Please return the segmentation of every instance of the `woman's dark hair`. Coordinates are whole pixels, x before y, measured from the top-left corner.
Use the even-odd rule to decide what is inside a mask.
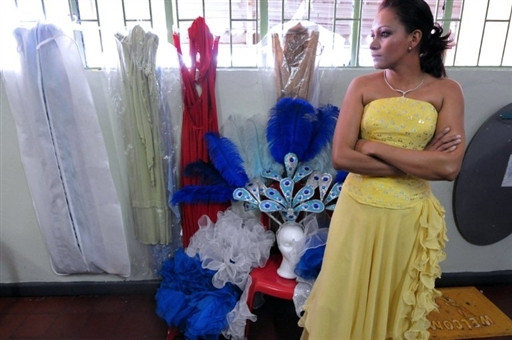
[[[430,74],[438,78],[447,76],[443,61],[445,50],[451,47],[452,41],[449,33],[443,36],[443,29],[438,23],[434,23],[433,15],[427,3],[423,0],[383,0],[379,7],[379,11],[388,8],[394,10],[401,23],[405,26],[407,32],[410,33],[417,29],[421,30],[422,34],[422,38],[420,42],[420,64],[422,71]]]

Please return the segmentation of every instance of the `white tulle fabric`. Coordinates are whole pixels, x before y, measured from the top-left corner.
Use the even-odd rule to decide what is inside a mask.
[[[240,340],[244,339],[245,335],[245,330],[246,324],[248,320],[255,322],[258,317],[250,311],[246,303],[248,294],[249,288],[252,283],[251,276],[248,276],[246,286],[239,300],[233,309],[233,310],[228,313],[226,317],[228,322],[228,327],[222,332],[223,336],[227,339],[236,340]]]
[[[305,303],[311,292],[312,287],[316,279],[306,279],[301,277],[297,277],[297,284],[294,290],[293,300],[295,308],[296,313],[299,317],[303,311],[303,307]],[[307,250],[320,247],[326,244],[328,232],[329,228],[317,228],[312,230],[307,238],[301,257]]]
[[[244,290],[248,275],[253,268],[263,266],[269,258],[270,249],[274,242],[275,237],[273,232],[265,229],[256,216],[233,207],[223,212],[219,212],[217,222],[213,223],[205,214],[199,221],[199,229],[192,237],[186,251],[187,255],[192,256],[199,254],[203,268],[216,271],[212,282],[215,287],[220,288],[224,286],[226,282],[231,282]]]
[[[270,250],[275,240],[275,236],[273,232],[265,229],[261,223],[259,217],[251,212],[244,211],[242,205],[234,204],[224,212],[218,212],[217,222],[213,223],[208,216],[204,215],[199,221],[199,230],[191,237],[189,245],[185,250],[186,254],[192,257],[198,254],[202,262],[202,267],[216,272],[211,280],[215,287],[221,288],[228,282],[237,285],[243,292],[236,306],[227,316],[229,327],[222,332],[227,338],[236,339],[243,339],[247,320],[255,321],[256,317],[249,309],[246,303],[248,291],[250,284],[250,273],[253,268],[264,266],[270,255]]]

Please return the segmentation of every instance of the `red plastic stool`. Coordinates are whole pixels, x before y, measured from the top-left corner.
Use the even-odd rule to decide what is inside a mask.
[[[259,292],[270,296],[288,300],[292,300],[295,288],[297,283],[295,279],[289,279],[283,278],[276,273],[281,263],[282,259],[282,254],[272,254],[268,260],[264,267],[253,269],[250,274],[252,282],[248,292],[247,303],[249,310],[252,310],[255,294]],[[246,339],[248,337],[249,331],[249,321],[247,321],[245,332]]]
[[[173,340],[179,337],[181,337],[181,334],[177,328],[173,327],[169,327],[167,333],[166,340]]]

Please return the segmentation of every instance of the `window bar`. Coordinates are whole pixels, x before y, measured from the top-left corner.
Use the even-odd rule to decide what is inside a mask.
[[[443,15],[441,21],[442,21],[442,25],[441,25],[443,32],[443,34],[453,34],[450,30],[450,26],[453,20],[452,21],[453,7],[453,0],[444,0],[443,5]],[[438,16],[439,0],[438,0],[436,4],[436,17],[435,15],[436,20],[434,21],[440,21],[436,19]],[[443,58],[443,63],[445,59],[446,58]],[[452,47],[455,48],[455,46]]]
[[[78,0],[68,0],[69,12],[71,20],[71,21],[75,21],[72,19],[76,18],[77,20],[80,18],[78,6]]]
[[[99,13],[98,4],[98,0],[94,0],[95,2],[95,8],[97,23],[98,27],[98,31],[100,43],[101,50],[102,52],[104,51],[103,46],[103,40],[102,35],[100,18]]]
[[[98,29],[100,48],[102,52],[104,51],[103,44],[103,40],[102,36],[101,25],[99,17],[99,12],[97,0],[94,0],[96,20],[93,19],[85,20],[81,18],[79,9],[78,0],[69,0],[70,8],[76,7],[76,11],[77,19],[78,23],[87,22],[96,22]],[[79,31],[75,33],[75,39],[80,42],[80,44],[84,50],[83,55],[85,65],[87,65],[87,56],[85,52],[86,47],[83,38],[83,33]],[[76,2],[73,6],[72,2]],[[79,35],[77,40],[76,35]]]
[[[98,5],[98,0],[94,0],[95,4],[96,20],[98,28],[98,31],[100,43],[100,47],[102,52],[104,51],[103,47],[103,43],[101,27],[99,12]]]
[[[42,11],[45,18],[46,20],[46,11],[45,4],[45,0],[41,0]]]
[[[146,0],[148,1],[149,11],[149,19],[151,28],[153,28],[153,16],[152,9],[151,0]]]
[[[457,45],[458,47],[458,42],[460,34],[459,34],[460,32],[458,32],[456,37],[457,37],[455,41],[453,42],[454,46],[453,45],[454,50],[453,65],[457,64],[456,63],[458,51]],[[459,21],[458,30],[460,31],[460,27],[461,19],[463,18],[465,1],[463,0],[462,0],[461,5],[460,17],[458,21]]]
[[[176,24],[178,29],[178,33],[180,33],[181,22],[188,21],[192,21],[196,19],[196,17],[192,18],[183,18],[185,19],[180,18],[179,13],[180,13],[179,8],[179,0],[176,0],[175,5],[176,3]],[[206,20],[205,13],[205,0],[202,0],[202,8],[201,12],[202,12],[201,16]]]
[[[164,3],[165,17],[167,33],[167,41],[172,44],[173,44],[173,37],[172,39],[174,21],[173,12],[172,1],[162,0]]]
[[[439,13],[438,7],[439,9],[439,4],[440,0],[436,0],[435,4],[434,7],[435,5],[435,10],[433,14],[434,20],[434,22],[436,22],[438,17],[438,11]],[[443,10],[444,8],[445,3],[446,5],[446,0],[445,1],[443,5]]]
[[[121,0],[122,9],[123,19],[125,27],[126,28],[127,26],[127,22],[125,6],[125,1],[123,0]]]
[[[150,0],[146,0],[149,8],[149,18],[147,19],[137,18],[133,19],[127,18],[126,13],[125,4],[125,0],[121,0],[122,2],[123,15],[123,19],[125,24],[125,27],[128,27],[127,23],[132,22],[149,22],[151,28],[153,28],[152,5],[151,7],[151,5]]]
[[[333,29],[333,33],[337,33],[335,32],[336,30],[337,14],[337,7],[338,1],[334,1],[333,17],[332,24]]]
[[[83,63],[87,66],[87,62],[83,37],[82,31],[78,30],[73,30],[74,39],[78,48]],[[70,18],[72,22],[76,21],[78,24],[80,21],[80,14],[78,6],[78,0],[68,0],[68,4],[69,8]]]
[[[338,6],[337,8],[338,1],[334,1],[333,15],[332,22],[332,39],[330,48],[334,49],[335,45],[336,37],[335,39],[336,31],[336,24],[338,20],[337,19],[337,14]],[[332,67],[332,64],[331,65]]]
[[[232,5],[232,0],[229,0],[229,39],[230,59],[230,65],[232,68],[233,64],[233,24]]]
[[[487,0],[487,4],[485,16],[484,24],[480,41],[478,55],[477,61],[477,65],[475,66],[479,66],[480,65],[480,61],[482,49],[482,45],[484,40],[485,33],[488,20],[487,20],[490,4],[490,0]]]
[[[259,21],[260,28],[259,26],[259,29],[260,35],[258,38],[258,42],[267,34],[268,30],[268,0],[260,0],[259,3],[260,4],[259,9],[259,16],[260,20],[257,20],[257,26]],[[257,14],[257,19],[258,17],[258,12]]]
[[[281,1],[281,21],[282,27],[285,22],[285,14],[284,5],[284,1]]]
[[[498,66],[503,66],[504,58],[505,56],[506,46],[508,39],[507,39],[510,29],[510,18],[506,20],[485,20],[484,29],[483,33],[485,33],[485,28],[488,22],[489,23],[507,23],[507,29],[505,35],[505,41],[502,50],[501,55],[500,62]],[[484,34],[482,34],[482,38],[480,46],[480,50],[481,52],[483,42],[483,38]],[[477,66],[479,66],[480,58],[480,51],[479,54]]]
[[[355,0],[354,3],[354,13],[352,33],[351,50],[351,58],[350,63],[349,61],[350,66],[359,66],[359,58],[360,36],[361,28],[362,6],[361,1]]]
[[[443,32],[445,33],[449,32],[450,28],[450,24],[452,20],[453,8],[453,0],[445,0],[443,7],[444,12],[443,15],[443,26],[442,24]],[[437,7],[436,5],[436,11],[437,9],[438,5]]]
[[[179,34],[180,29],[180,25],[179,6],[179,1],[177,0],[175,0],[175,4],[176,10],[175,14],[176,18],[176,26],[177,32],[175,33]],[[171,37],[171,41],[174,45],[173,39]],[[163,0],[165,1],[167,0]],[[174,30],[174,27],[173,28]],[[174,34],[174,31],[173,32]]]
[[[503,47],[501,60],[499,66],[503,66],[505,59],[505,52],[507,48],[507,44],[508,40],[507,38],[509,35],[511,31],[510,30],[512,18],[512,7],[510,12],[507,27],[507,31],[505,37],[505,42]]]

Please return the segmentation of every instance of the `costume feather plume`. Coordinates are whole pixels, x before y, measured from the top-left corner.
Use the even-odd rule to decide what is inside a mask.
[[[260,137],[255,123],[252,118],[243,118],[235,116],[230,116],[222,126],[223,136],[230,139],[237,147],[243,160],[244,168],[247,174],[250,179],[258,177],[263,169],[260,153],[261,153],[260,149],[265,148],[266,150],[266,143],[264,146],[260,141]],[[260,128],[264,130],[264,127]]]
[[[348,175],[348,172],[343,170],[338,170],[335,177],[335,183],[343,183]]]
[[[313,131],[313,127],[312,122],[315,118],[315,108],[307,101],[300,98],[294,98],[284,97],[277,102],[275,106],[271,109],[266,132],[270,153],[276,162],[283,163],[284,158],[287,153],[293,153],[298,157],[299,161],[303,161],[304,156],[309,146]]]
[[[200,185],[192,185],[186,186],[177,191],[172,195],[171,202],[174,205],[181,203],[209,203],[213,202],[222,203],[231,201],[233,190],[226,181],[212,164],[200,160],[195,162],[190,163],[184,168],[183,175],[189,177],[197,177]]]
[[[222,185],[199,186],[189,185],[191,186],[186,186],[174,193],[171,201],[173,205],[180,203],[209,203],[213,202],[222,203],[231,202],[233,193],[233,189],[228,186]]]
[[[335,106],[331,105],[327,105],[316,109],[316,119],[312,121],[313,131],[310,142],[310,144],[300,161],[306,162],[316,157],[331,141],[333,136],[336,123],[339,112],[339,109]]]
[[[264,115],[256,115],[248,120],[247,128],[244,130],[244,134],[249,137],[245,140],[249,149],[251,146],[254,151],[251,155],[253,164],[253,176],[250,178],[262,178],[262,173],[266,170],[271,169],[281,174],[284,170],[283,162],[275,162],[269,150],[266,138],[266,127],[269,119]]]
[[[217,133],[205,133],[205,138],[207,142],[209,155],[212,163],[229,185],[233,187],[243,187],[249,180],[249,179],[243,167],[243,161],[234,143],[227,138],[219,136]]]
[[[194,177],[198,178],[200,184],[205,185],[227,185],[226,181],[221,175],[217,169],[210,163],[209,163],[200,160],[198,161],[187,164],[183,171],[183,175],[187,177]]]
[[[246,133],[244,130],[244,125],[247,126],[247,122],[244,118],[244,121],[239,117],[232,115],[231,114],[222,126],[223,136],[231,140],[235,145],[238,149],[244,165],[244,168],[249,178],[253,178],[253,166],[251,161],[251,157],[248,156],[252,150],[248,150],[247,145],[245,142],[246,138]]]

